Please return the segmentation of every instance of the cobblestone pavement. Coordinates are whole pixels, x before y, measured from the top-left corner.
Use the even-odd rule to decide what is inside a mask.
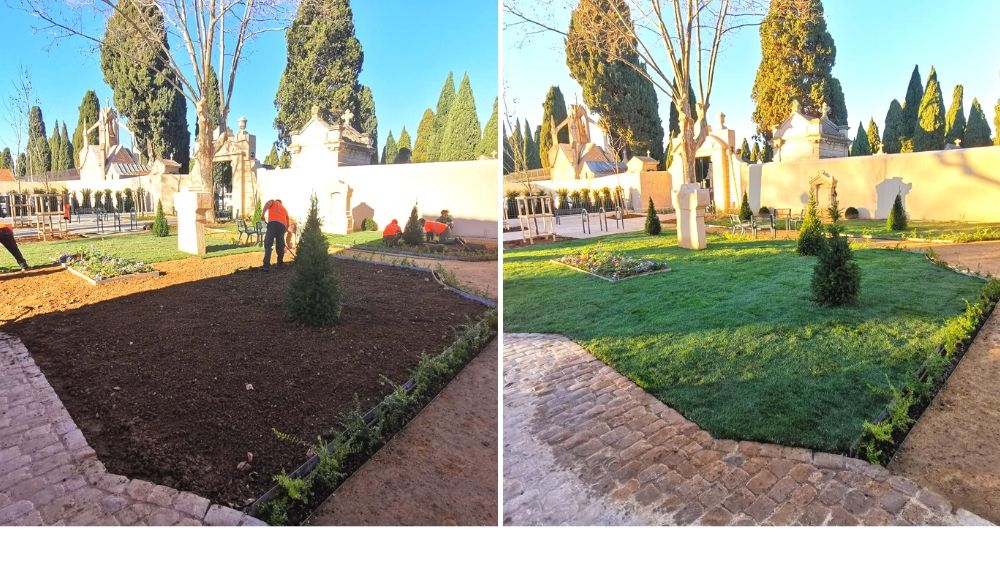
[[[916,525],[990,524],[976,515],[961,509],[954,512],[949,500],[881,467],[842,456],[769,444],[716,439],[563,336],[537,334],[504,334],[504,524],[511,525]]]
[[[197,495],[144,481],[108,473],[21,342],[15,337],[0,333],[0,525],[157,525],[264,525],[260,521],[228,507],[217,505]]]

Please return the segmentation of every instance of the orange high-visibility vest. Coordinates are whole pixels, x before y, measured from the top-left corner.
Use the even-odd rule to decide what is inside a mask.
[[[443,234],[448,227],[448,225],[440,222],[427,220],[424,225],[424,232],[427,233],[429,232],[435,235],[439,235]]]
[[[274,201],[268,210],[268,217],[269,221],[278,221],[287,227],[289,222],[288,212],[280,202]]]
[[[383,230],[383,236],[395,236],[401,234],[402,230],[398,224],[399,223],[391,223]]]

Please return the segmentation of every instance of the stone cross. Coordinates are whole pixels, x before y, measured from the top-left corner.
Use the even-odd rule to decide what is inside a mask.
[[[349,126],[352,120],[353,116],[354,116],[352,112],[348,109],[343,112],[341,116],[342,118],[343,124]]]

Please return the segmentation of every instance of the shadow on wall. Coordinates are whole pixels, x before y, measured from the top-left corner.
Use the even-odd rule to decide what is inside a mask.
[[[887,179],[876,185],[876,202],[875,219],[886,219],[890,213],[897,194],[901,195],[904,210],[906,207],[906,202],[907,194],[912,190],[912,184],[904,183],[901,177],[893,177]]]
[[[357,231],[361,229],[364,219],[374,219],[375,209],[364,202],[361,202],[351,210],[351,212],[353,223],[353,229]]]
[[[936,157],[941,164],[952,167],[959,167],[964,175],[969,176],[988,183],[1000,190],[1000,180],[995,175],[988,176],[976,171],[969,163],[969,158],[965,150],[946,150],[937,152]]]

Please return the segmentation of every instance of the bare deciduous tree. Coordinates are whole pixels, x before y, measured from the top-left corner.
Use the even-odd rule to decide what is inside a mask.
[[[134,17],[119,8],[117,0],[81,0],[60,2],[55,0],[20,0],[22,8],[43,22],[35,30],[47,33],[55,40],[74,37],[81,38],[102,49],[109,49],[142,65],[149,64],[120,46],[103,40],[101,31],[112,14],[120,13],[135,36],[145,40],[155,50],[155,60],[171,70],[170,84],[194,105],[199,127],[196,158],[200,180],[204,188],[213,191],[213,161],[215,150],[208,99],[211,88],[209,77],[213,68],[219,78],[217,96],[220,101],[222,142],[227,132],[225,127],[238,69],[245,57],[248,44],[261,34],[284,29],[296,3],[285,0],[132,0],[139,8],[157,10],[162,14],[168,41],[173,47],[164,46],[159,39],[162,30],[156,29],[147,19]],[[210,209],[208,220],[214,220],[214,209]]]
[[[695,183],[695,153],[708,136],[707,114],[716,77],[716,66],[720,49],[727,35],[740,28],[759,25],[764,10],[762,0],[616,0],[600,3],[584,0],[577,5],[566,0],[542,0],[541,4],[550,6],[554,2],[564,2],[566,9],[577,8],[579,14],[601,24],[588,27],[579,38],[588,48],[600,52],[610,60],[620,62],[633,68],[673,101],[679,113],[680,132],[676,141],[683,159],[682,178],[684,183]],[[504,0],[504,10],[510,21],[505,21],[505,29],[527,33],[526,29],[562,33],[555,25],[536,15],[538,0]]]

